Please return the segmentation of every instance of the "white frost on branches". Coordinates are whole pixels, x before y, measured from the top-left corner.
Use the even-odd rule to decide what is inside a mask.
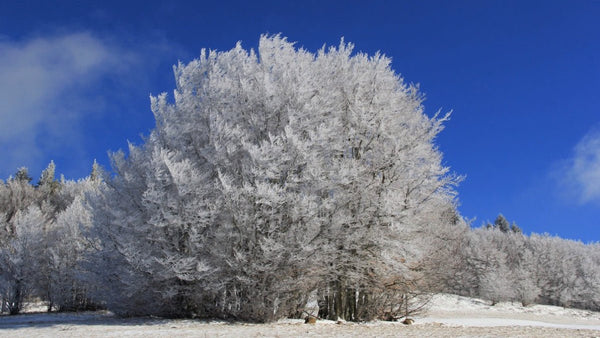
[[[419,92],[390,70],[390,59],[379,54],[372,56],[353,53],[353,46],[342,41],[337,48],[322,49],[315,54],[297,48],[281,36],[261,37],[258,52],[244,50],[240,44],[228,52],[202,51],[199,59],[175,67],[177,88],[170,104],[165,93],[151,99],[157,126],[141,147],[131,146],[127,159],[121,152],[112,156],[116,175],[93,205],[98,239],[104,244],[97,265],[106,272],[102,283],[115,294],[109,304],[119,312],[153,311],[172,315],[194,313],[269,321],[295,311],[314,289],[329,290],[334,286],[366,295],[383,291],[390,285],[407,285],[427,250],[427,241],[419,241],[420,233],[444,223],[440,210],[453,206],[455,177],[441,163],[441,154],[432,142],[446,119],[424,115]]]

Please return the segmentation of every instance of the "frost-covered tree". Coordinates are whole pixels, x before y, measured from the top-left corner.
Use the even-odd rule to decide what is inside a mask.
[[[522,229],[514,222],[513,222],[510,227],[510,230],[514,233],[520,234],[522,233]]]
[[[22,301],[31,289],[31,279],[27,278],[27,273],[35,270],[30,259],[33,252],[25,252],[32,247],[32,241],[39,241],[39,235],[32,239],[30,235],[34,232],[36,224],[44,223],[37,219],[38,214],[33,215],[33,207],[37,197],[34,187],[29,183],[31,179],[26,168],[20,168],[14,178],[9,178],[7,182],[0,182],[0,292],[0,300],[2,300],[2,312],[18,313],[22,305]],[[39,208],[35,208],[35,212],[39,212]]]
[[[93,182],[97,182],[102,179],[102,169],[95,159],[92,166],[92,170],[89,176],[89,179]]]
[[[89,257],[92,270],[92,279],[96,281],[98,297],[106,302],[107,306],[117,313],[133,315],[146,313],[174,316],[193,313],[194,297],[199,288],[196,284],[204,272],[200,249],[202,244],[198,237],[201,232],[203,208],[202,198],[194,199],[185,194],[196,194],[203,190],[203,182],[198,182],[194,176],[196,172],[185,171],[184,163],[173,163],[166,152],[145,153],[131,146],[129,157],[126,162],[118,153],[113,158],[113,164],[119,175],[102,187],[102,193],[91,198],[96,226],[91,241],[101,241],[102,245]],[[180,185],[176,185],[170,170],[177,171],[174,175]],[[190,200],[189,205],[179,199]],[[155,167],[150,166],[150,161]]]
[[[75,288],[74,275],[82,271],[75,262],[79,262],[83,256],[81,246],[87,241],[79,230],[84,225],[89,226],[89,212],[83,207],[86,193],[97,188],[97,184],[88,178],[77,182],[64,180],[60,182],[55,179],[55,166],[52,161],[42,173],[39,183],[35,186],[30,185],[31,180],[25,168],[20,168],[14,178],[10,178],[6,183],[0,182],[0,250],[3,264],[0,264],[0,287],[3,291],[0,296],[4,299],[2,311],[18,312],[24,297],[36,297],[48,303],[48,310],[55,309],[61,310],[82,308],[71,305],[74,301],[87,303],[87,298],[82,295],[81,281]]]
[[[36,277],[44,277],[39,274],[41,266],[39,258],[43,249],[41,242],[43,238],[42,229],[45,220],[41,211],[36,205],[32,205],[24,210],[18,210],[12,220],[12,226],[15,230],[8,238],[4,239],[0,248],[0,290],[3,300],[3,308],[6,308],[10,314],[18,314],[22,307],[25,298],[34,294],[36,290],[37,282]]]
[[[30,176],[29,175],[28,170],[26,167],[22,167],[20,168],[19,168],[15,175],[14,179],[17,181],[25,182],[27,183],[31,182],[33,178]]]
[[[455,206],[452,187],[457,181],[441,163],[441,154],[433,144],[445,118],[425,116],[417,88],[405,84],[390,68],[390,60],[382,55],[352,54],[353,45],[342,42],[338,48],[323,49],[314,55],[277,36],[260,39],[258,52],[244,50],[239,44],[229,52],[203,51],[199,59],[175,68],[177,86],[172,104],[164,94],[151,100],[157,126],[141,147],[131,146],[127,158],[121,152],[112,156],[116,175],[92,202],[94,211],[95,235],[101,246],[95,256],[99,284],[106,286],[108,306],[119,313],[150,313],[179,316],[202,315],[268,321],[296,312],[316,289],[329,317],[355,320],[373,318],[386,306],[393,307],[404,295],[419,288],[420,273],[430,244],[423,236],[446,224],[442,212]]]
[[[516,300],[521,302],[523,306],[527,306],[536,302],[541,292],[540,288],[537,284],[536,275],[535,260],[534,253],[529,248],[525,247],[522,252],[522,258],[517,266],[512,268],[513,269],[512,274],[514,277],[514,281],[511,286],[514,290]]]
[[[46,249],[47,262],[48,268],[46,276],[48,283],[48,300],[53,308],[59,311],[69,311],[93,309],[98,305],[91,300],[90,285],[87,272],[88,268],[85,261],[86,253],[90,251],[94,245],[87,237],[91,226],[91,213],[86,199],[88,195],[94,195],[102,184],[102,174],[100,168],[95,163],[90,177],[76,181],[63,181],[61,190],[62,200],[68,201],[66,208],[58,213],[52,227],[46,231],[45,237],[49,244]]]
[[[64,200],[65,196],[60,194],[62,186],[60,182],[55,179],[55,172],[56,166],[52,160],[43,171],[36,187],[36,203],[39,207],[43,215],[44,219],[40,226],[40,243],[39,254],[37,257],[37,266],[38,270],[36,276],[29,276],[37,283],[35,288],[43,299],[48,301],[48,310],[50,311],[54,305],[52,289],[54,288],[53,282],[51,278],[52,270],[51,262],[52,248],[58,242],[49,235],[53,232],[57,215],[65,206],[68,202]]]
[[[494,302],[516,300],[525,305],[537,303],[598,310],[600,302],[599,264],[600,251],[597,243],[586,244],[561,238],[535,234],[527,236],[520,232],[509,231],[504,233],[499,227],[484,227],[466,232],[462,241],[453,243],[459,247],[455,252],[455,259],[439,260],[438,264],[451,260],[457,264],[445,264],[449,269],[442,291],[486,298]]]
[[[494,227],[505,233],[509,231],[510,229],[510,224],[502,214],[499,214],[495,220],[494,223]]]
[[[500,301],[507,301],[512,300],[515,296],[515,289],[513,288],[510,271],[505,265],[500,264],[490,268],[481,276],[480,285],[480,295],[483,297],[492,301],[492,305],[494,305]]]
[[[0,210],[4,215],[5,226],[1,229],[0,240],[5,239],[15,233],[15,224],[14,226],[15,217],[18,211],[23,211],[36,201],[37,195],[34,187],[30,184],[31,178],[28,173],[27,169],[23,167],[18,170],[14,178],[10,178],[7,182],[0,184]]]
[[[543,303],[572,307],[588,308],[596,310],[600,308],[600,297],[598,279],[599,272],[598,267],[600,251],[598,251],[598,244],[585,245],[580,242],[567,240],[546,235],[532,235],[530,239],[532,249],[535,254],[535,273],[536,283],[540,290],[539,300]]]

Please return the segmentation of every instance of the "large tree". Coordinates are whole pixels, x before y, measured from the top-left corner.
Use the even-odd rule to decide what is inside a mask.
[[[96,235],[101,245],[96,257],[99,277],[110,295],[109,306],[121,313],[153,312],[158,314],[219,316],[266,321],[293,313],[306,302],[307,296],[316,290],[328,318],[369,319],[396,305],[406,294],[417,289],[431,241],[424,239],[448,221],[447,210],[454,208],[454,176],[449,175],[434,141],[445,118],[425,116],[417,87],[407,85],[390,69],[390,59],[380,55],[353,54],[353,46],[342,41],[337,48],[322,49],[314,55],[277,36],[260,38],[258,52],[244,50],[240,44],[228,52],[203,51],[199,59],[175,67],[177,87],[171,104],[165,93],[151,100],[157,125],[141,147],[131,146],[128,157],[119,152],[112,157],[116,176],[109,181],[100,196],[93,200]]]

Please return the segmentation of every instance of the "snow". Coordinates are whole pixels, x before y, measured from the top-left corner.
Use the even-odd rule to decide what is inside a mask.
[[[445,325],[454,326],[488,327],[511,326],[545,327],[569,329],[585,329],[600,330],[600,325],[580,325],[558,324],[550,323],[539,321],[525,320],[501,318],[425,318],[419,323],[440,323]]]
[[[117,318],[108,312],[56,313],[32,313],[14,316],[0,316],[0,336],[89,337],[132,337],[159,336],[254,337],[300,336],[341,337],[363,336],[368,337],[383,337],[404,336],[411,337],[434,336],[492,336],[563,337],[567,336],[600,337],[600,313],[598,312],[542,305],[524,307],[517,303],[500,303],[494,306],[484,300],[443,294],[433,296],[426,312],[413,316],[415,324],[407,327],[399,322],[389,322],[379,321],[363,323],[340,322],[320,320],[314,325],[304,324],[304,320],[294,319],[284,319],[275,323],[265,324],[234,323],[223,321],[187,320],[172,320],[153,318]]]
[[[433,295],[426,313],[420,316],[414,316],[418,325],[436,323],[448,326],[467,327],[542,327],[575,330],[579,329],[590,330],[600,330],[600,313],[586,310],[564,308],[556,306],[540,305],[523,306],[519,303],[503,302],[492,306],[489,301],[478,299],[445,294]]]

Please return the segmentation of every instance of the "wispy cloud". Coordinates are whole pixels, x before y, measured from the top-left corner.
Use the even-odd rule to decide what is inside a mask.
[[[580,203],[600,203],[600,128],[595,128],[583,137],[575,147],[574,146],[572,157],[563,163],[560,167],[561,177],[561,184],[569,196],[573,197]]]
[[[39,157],[44,150],[52,143],[74,142],[72,138],[66,137],[80,119],[83,112],[74,110],[81,102],[72,95],[100,80],[106,74],[117,70],[119,51],[115,48],[88,33],[76,33],[68,35],[35,38],[25,41],[0,41],[0,108],[0,143],[3,149],[3,169],[30,164],[33,158]]]
[[[111,83],[113,94],[140,85],[148,80],[141,70],[150,63],[156,63],[157,53],[166,50],[163,41],[161,46],[143,47],[115,43],[116,39],[104,39],[88,32],[78,32],[65,34],[37,37],[19,41],[0,39],[0,148],[2,152],[0,159],[0,177],[4,178],[21,166],[27,166],[35,171],[46,165],[49,150],[70,153],[74,157],[83,157],[81,122],[88,118],[107,113],[106,83]],[[146,55],[155,55],[154,60]],[[147,52],[153,47],[152,53]],[[98,93],[100,87],[103,91]]]

